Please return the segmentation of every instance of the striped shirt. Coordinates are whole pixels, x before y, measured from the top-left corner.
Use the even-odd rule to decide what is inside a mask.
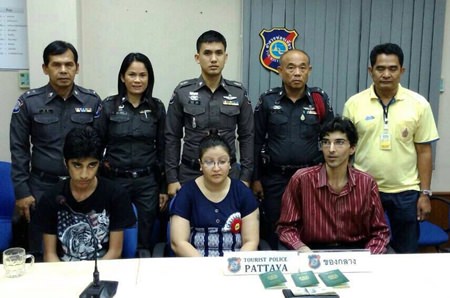
[[[286,189],[282,198],[280,219],[277,225],[277,231],[281,242],[291,249],[299,249],[302,245],[315,244],[340,244],[365,243],[365,248],[370,250],[373,254],[385,252],[389,239],[389,233],[380,199],[377,185],[374,179],[368,174],[348,166],[348,181],[340,193],[334,192],[327,183],[326,165],[319,165],[297,171],[292,177]]]

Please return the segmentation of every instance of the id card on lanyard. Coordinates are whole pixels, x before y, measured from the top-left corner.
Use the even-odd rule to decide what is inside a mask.
[[[388,113],[389,107],[395,100],[395,98],[392,98],[387,105],[384,105],[382,101],[380,99],[379,101],[383,108],[383,114],[384,126],[383,131],[380,137],[380,149],[383,150],[390,150],[392,149],[391,144],[391,135],[389,131],[388,120]]]

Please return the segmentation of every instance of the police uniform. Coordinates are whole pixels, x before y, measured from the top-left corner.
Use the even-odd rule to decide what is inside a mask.
[[[149,99],[144,98],[136,109],[125,97],[111,96],[104,100],[101,124],[101,133],[106,145],[105,158],[103,164],[105,175],[122,185],[129,193],[132,200],[136,207],[138,215],[138,247],[150,248],[153,223],[154,223],[159,205],[159,193],[166,193],[163,167],[164,157],[164,126],[166,114],[164,105],[159,99],[153,98],[157,111],[150,105]]]
[[[201,76],[200,78],[183,81],[176,88],[169,104],[166,122],[166,174],[168,183],[179,182],[183,183],[201,175],[199,161],[199,143],[208,134],[211,129],[217,129],[219,134],[227,141],[231,148],[231,162],[232,166],[231,177],[251,182],[253,167],[253,149],[254,134],[253,111],[245,89],[239,82],[222,79],[217,89],[213,94]],[[239,142],[240,164],[240,174],[236,162],[236,127]],[[184,135],[184,140],[180,163],[181,140]]]
[[[274,233],[276,222],[280,216],[281,198],[288,181],[297,169],[315,165],[323,161],[323,156],[320,150],[318,141],[321,125],[325,122],[333,119],[334,115],[328,95],[318,87],[310,88],[306,86],[305,96],[293,103],[285,94],[285,90],[281,87],[270,89],[261,96],[254,112],[255,122],[255,165],[254,180],[260,180],[263,186],[264,196],[261,206],[261,233],[274,249],[277,248],[277,238]],[[312,92],[320,93],[323,103],[325,113],[320,120],[313,100]]]
[[[60,180],[67,177],[68,173],[64,164],[63,151],[63,145],[66,134],[73,128],[88,125],[95,125],[101,113],[101,100],[95,91],[87,89],[74,85],[71,95],[65,100],[56,93],[50,84],[39,88],[30,90],[20,96],[13,111],[10,126],[10,146],[12,165],[12,177],[16,200],[32,195],[38,200],[45,191],[49,189]],[[30,239],[29,244],[31,250],[37,252],[41,251],[42,234],[35,232],[33,222],[29,228]]]

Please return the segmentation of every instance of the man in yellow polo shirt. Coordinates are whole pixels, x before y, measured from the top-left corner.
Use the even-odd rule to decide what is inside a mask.
[[[368,69],[373,81],[372,85],[367,89],[349,98],[344,107],[343,115],[351,119],[356,126],[360,139],[356,150],[355,161],[355,167],[372,175],[377,181],[383,206],[390,220],[392,233],[391,246],[397,253],[412,253],[418,251],[419,222],[427,217],[431,211],[429,196],[431,196],[432,156],[431,143],[439,139],[437,130],[431,108],[427,100],[422,96],[400,85],[400,79],[405,70],[403,66],[403,51],[397,44],[388,43],[375,46],[370,53],[370,61],[371,65]]]

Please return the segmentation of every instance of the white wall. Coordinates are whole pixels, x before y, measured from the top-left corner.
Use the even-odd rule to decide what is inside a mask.
[[[450,109],[450,4],[447,0],[446,6],[444,32],[443,62],[442,67],[442,77],[444,81],[444,92],[441,93],[439,105],[438,128],[440,139],[437,144],[436,157],[436,167],[433,173],[432,184],[432,189],[435,191],[443,191],[447,192],[450,191],[450,155],[449,157],[450,149],[450,117],[449,113]]]
[[[42,51],[47,44],[56,39],[68,40],[78,48],[80,56],[80,73],[76,81],[82,85],[96,90],[103,98],[116,92],[117,74],[123,57],[131,51],[139,51],[147,54],[153,63],[156,79],[154,95],[162,99],[166,106],[173,90],[179,81],[199,76],[199,66],[194,62],[195,40],[203,32],[212,28],[221,32],[227,37],[229,58],[224,74],[227,78],[241,80],[242,56],[242,9],[240,0],[200,0],[194,1],[172,0],[159,1],[153,0],[136,0],[132,1],[114,0],[27,0],[27,8],[29,37],[28,35],[31,87],[37,87],[47,83],[47,78],[41,73]],[[438,127],[441,138],[437,145],[436,168],[433,174],[432,187],[434,191],[450,191],[450,159],[447,154],[450,150],[450,131],[448,110],[450,112],[450,4],[447,2],[442,73],[445,91],[441,95]],[[0,160],[10,160],[9,145],[9,124],[11,112],[17,98],[23,91],[18,88],[17,72],[0,72],[4,108],[0,110],[0,124],[3,128],[0,132],[3,142],[0,142]]]

